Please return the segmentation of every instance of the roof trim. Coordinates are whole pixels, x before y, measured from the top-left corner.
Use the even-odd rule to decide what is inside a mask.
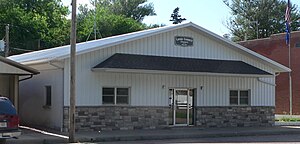
[[[5,58],[1,56],[0,57],[0,61],[5,63],[7,64],[23,70],[33,74],[35,75],[40,73],[38,71],[34,69],[19,63],[9,59]],[[25,75],[23,74],[15,74],[18,75]]]
[[[265,75],[247,74],[239,74],[221,73],[217,73],[199,72],[190,72],[172,71],[167,71],[153,70],[149,70],[131,69],[124,69],[106,68],[92,68],[92,71],[95,72],[110,72],[127,73],[141,73],[158,74],[164,74],[189,75],[200,75],[217,76],[224,76],[241,77],[250,77],[269,78],[274,76],[272,75]]]

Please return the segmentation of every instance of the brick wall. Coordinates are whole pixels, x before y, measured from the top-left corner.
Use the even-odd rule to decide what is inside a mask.
[[[285,33],[273,35],[269,38],[239,42],[242,45],[277,62],[284,65],[288,67],[288,47],[285,41]],[[300,43],[300,31],[291,33],[291,59],[292,79],[293,107],[293,114],[300,114],[300,56],[300,47],[296,48],[296,43]],[[276,90],[275,113],[280,114],[284,114],[289,113],[290,109],[289,110],[290,105],[289,90],[289,80],[288,73],[282,73],[276,77]]]

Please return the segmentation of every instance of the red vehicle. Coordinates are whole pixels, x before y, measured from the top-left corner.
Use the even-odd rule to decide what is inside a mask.
[[[0,143],[5,143],[6,139],[12,138],[16,138],[21,135],[21,132],[19,128],[19,118],[17,114],[17,112],[15,108],[9,99],[5,97],[0,97]]]

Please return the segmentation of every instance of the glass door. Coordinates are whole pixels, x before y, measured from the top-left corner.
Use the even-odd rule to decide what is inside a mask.
[[[185,126],[192,125],[193,123],[193,91],[189,89],[170,89],[170,115],[172,120],[170,123],[170,124],[178,126]]]

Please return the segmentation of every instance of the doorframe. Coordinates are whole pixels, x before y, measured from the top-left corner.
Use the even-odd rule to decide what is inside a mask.
[[[173,124],[169,126],[194,126],[195,124],[195,103],[196,97],[195,99],[196,93],[195,95],[196,88],[184,87],[169,87],[168,90],[168,92],[171,88],[173,92],[172,100],[173,106],[170,107],[172,111],[173,114],[172,119]],[[187,123],[185,124],[176,124],[176,108],[174,106],[175,102],[175,98],[174,98],[176,90],[187,90]],[[193,124],[191,125],[189,124],[190,118],[189,119],[190,111],[189,107],[188,103],[189,105],[189,100],[190,90],[194,90],[193,93],[193,101],[192,105],[193,115],[192,120],[193,118]],[[168,93],[169,97],[171,96]]]

